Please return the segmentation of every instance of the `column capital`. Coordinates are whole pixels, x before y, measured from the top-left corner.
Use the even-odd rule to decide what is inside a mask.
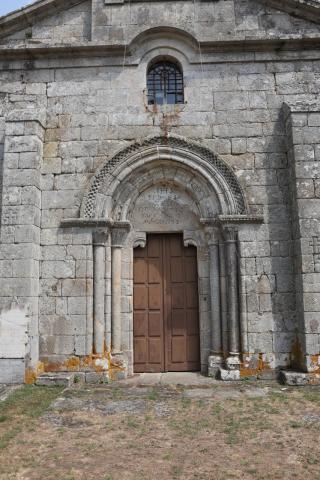
[[[225,241],[228,242],[236,242],[238,238],[238,230],[236,227],[230,226],[228,226],[223,228],[223,236]]]
[[[122,248],[127,238],[127,236],[131,228],[131,224],[128,222],[114,222],[111,229],[111,246],[114,247]]]
[[[207,242],[209,246],[212,245],[218,245],[219,243],[219,238],[221,238],[221,228],[217,226],[211,225],[206,225],[204,229],[205,231],[205,237]]]
[[[105,230],[98,230],[93,232],[93,245],[96,246],[105,246],[106,243],[108,239],[109,234],[109,230],[107,229],[103,229]]]

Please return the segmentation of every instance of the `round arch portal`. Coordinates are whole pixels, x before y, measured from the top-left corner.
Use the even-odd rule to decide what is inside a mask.
[[[166,136],[164,137],[153,137],[142,142],[133,144],[117,153],[112,159],[105,163],[92,180],[88,191],[83,200],[81,211],[81,218],[106,218],[114,220],[111,216],[114,209],[114,197],[119,188],[128,189],[131,184],[128,180],[133,172],[141,172],[138,176],[143,182],[143,176],[150,176],[153,168],[162,163],[181,170],[187,171],[189,175],[189,183],[183,185],[190,191],[194,190],[191,185],[194,178],[208,189],[214,197],[219,199],[220,210],[218,213],[226,215],[243,215],[247,213],[247,206],[244,194],[236,176],[231,168],[220,158],[210,150],[197,143],[175,136]],[[209,216],[215,213],[208,211]]]
[[[229,359],[230,366],[238,363],[240,348],[240,315],[237,255],[237,230],[231,225],[225,225],[223,218],[236,219],[248,217],[247,205],[243,191],[232,169],[220,158],[210,150],[202,145],[184,138],[169,135],[161,137],[155,137],[130,145],[104,164],[93,178],[81,205],[81,219],[89,225],[105,225],[110,236],[106,246],[99,240],[94,243],[94,254],[93,275],[94,293],[93,304],[98,308],[94,315],[94,331],[112,332],[106,339],[106,345],[113,355],[119,355],[128,367],[128,373],[132,373],[134,350],[133,344],[134,298],[133,250],[136,246],[145,248],[149,234],[181,234],[185,246],[192,245],[197,247],[197,273],[200,339],[201,370],[205,372],[209,369],[213,370]],[[106,282],[110,291],[104,292],[102,287],[101,268],[104,258],[109,259],[110,282]],[[101,309],[105,301],[105,295],[111,299],[110,317],[106,312],[105,328]],[[103,342],[95,342],[101,348]]]

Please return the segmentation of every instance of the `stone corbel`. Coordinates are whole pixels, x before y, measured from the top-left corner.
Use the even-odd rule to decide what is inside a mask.
[[[146,233],[144,232],[136,232],[132,235],[131,242],[133,250],[135,248],[141,247],[139,248],[145,248],[147,243]]]
[[[205,235],[200,231],[188,230],[184,230],[183,233],[183,242],[185,247],[192,246],[198,248],[202,247],[206,245]]]

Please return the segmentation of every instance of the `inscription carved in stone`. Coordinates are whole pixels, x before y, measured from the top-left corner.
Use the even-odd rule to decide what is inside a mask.
[[[150,229],[157,229],[171,226],[176,229],[181,228],[191,227],[195,228],[199,223],[199,213],[197,207],[188,194],[174,187],[167,185],[159,185],[151,188],[142,193],[137,200],[132,213],[132,222],[136,228],[140,228],[143,230],[146,226]]]

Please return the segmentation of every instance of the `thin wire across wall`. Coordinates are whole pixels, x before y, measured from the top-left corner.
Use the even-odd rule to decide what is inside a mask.
[[[194,0],[193,4],[194,6],[194,28],[195,36],[197,41],[199,54],[201,69],[202,80],[204,80],[204,71],[203,58],[200,40],[199,39],[197,34],[196,36],[196,24],[197,8],[198,4],[197,0]],[[200,5],[200,1],[202,0],[198,0]]]
[[[122,68],[122,70],[124,70],[126,62],[127,51],[128,39],[127,31],[129,30],[129,25],[128,25],[123,28],[125,28],[124,33],[124,39],[125,43],[123,59]],[[129,0],[128,4],[129,12],[129,23],[131,20],[131,0]]]

